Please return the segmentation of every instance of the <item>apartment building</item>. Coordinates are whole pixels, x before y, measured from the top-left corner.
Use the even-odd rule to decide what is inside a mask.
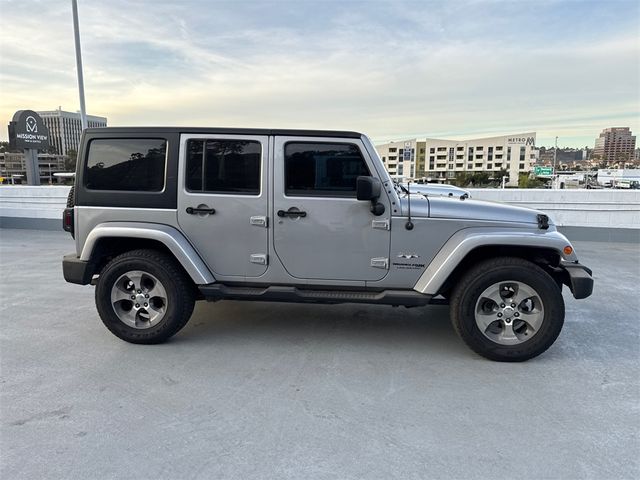
[[[536,132],[526,132],[517,134],[466,140],[452,140],[428,138],[397,141],[375,146],[386,167],[392,177],[424,181],[450,182],[461,174],[486,173],[498,175],[505,171],[508,178],[508,185],[517,186],[519,173],[529,173],[538,159],[539,152],[536,146]]]
[[[6,184],[17,183],[26,183],[26,164],[24,152],[0,152],[0,183]],[[38,153],[38,160],[40,180],[41,184],[59,183],[59,179],[54,176],[54,172],[65,172],[65,156],[57,154],[52,154]]]

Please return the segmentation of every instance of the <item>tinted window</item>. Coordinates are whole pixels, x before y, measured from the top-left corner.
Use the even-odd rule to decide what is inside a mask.
[[[363,157],[358,147],[352,144],[330,143],[304,143],[290,142],[285,145],[285,191],[286,195],[311,196],[356,196],[356,177],[361,176],[366,176],[370,174]]]
[[[251,195],[259,195],[260,188],[261,143],[255,141],[235,140],[188,140],[187,145],[187,165],[186,186],[187,190],[214,193],[229,193]]]
[[[95,139],[90,142],[86,169],[86,188],[96,190],[156,191],[164,190],[164,181],[167,141],[163,139]]]

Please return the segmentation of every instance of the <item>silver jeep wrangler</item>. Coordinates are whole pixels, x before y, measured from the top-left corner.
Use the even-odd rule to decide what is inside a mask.
[[[86,130],[81,141],[75,182],[63,220],[64,228],[75,236],[76,252],[63,258],[63,272],[67,282],[96,285],[95,296],[99,316],[110,331],[127,342],[149,344],[166,341],[188,322],[196,300],[248,300],[315,303],[366,303],[413,307],[431,304],[449,304],[451,320],[458,335],[476,352],[492,360],[523,361],[542,353],[557,339],[564,321],[563,285],[568,286],[576,299],[588,297],[594,288],[590,270],[579,263],[572,246],[543,212],[460,197],[409,194],[405,188],[392,182],[368,137],[357,132],[210,128],[98,128]]]

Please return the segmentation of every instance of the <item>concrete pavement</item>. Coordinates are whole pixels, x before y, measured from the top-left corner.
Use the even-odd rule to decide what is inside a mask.
[[[450,328],[446,306],[409,309],[378,306],[318,306],[235,302],[199,303],[189,325],[169,343],[157,346],[132,346],[114,337],[100,322],[93,301],[93,287],[69,285],[62,280],[61,257],[74,249],[72,239],[63,232],[0,229],[1,414],[1,478],[6,479],[60,478],[237,479],[290,479],[559,478],[627,479],[640,477],[639,391],[640,342],[638,280],[640,273],[639,244],[575,242],[580,261],[594,269],[596,281],[594,296],[578,302],[565,292],[567,311],[565,327],[554,347],[540,357],[522,364],[501,364],[484,360],[467,349]]]

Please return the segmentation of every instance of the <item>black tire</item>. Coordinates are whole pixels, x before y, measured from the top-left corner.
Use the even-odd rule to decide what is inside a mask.
[[[74,208],[75,205],[74,196],[75,185],[72,185],[68,195],[67,200],[66,207],[69,208]]]
[[[162,343],[182,329],[187,323],[193,311],[195,300],[195,287],[174,258],[155,250],[141,249],[124,253],[111,260],[103,269],[99,277],[95,292],[95,300],[98,312],[105,326],[115,335],[125,341],[138,344],[155,344]],[[143,329],[135,328],[126,324],[119,318],[111,301],[111,291],[115,283],[121,276],[130,271],[140,271],[145,272],[157,278],[161,283],[167,295],[164,315],[157,325]]]
[[[561,290],[554,279],[540,267],[528,261],[519,258],[503,257],[483,261],[472,268],[455,287],[450,306],[450,315],[453,326],[460,338],[475,352],[491,360],[509,362],[519,362],[533,358],[547,350],[557,338],[563,326],[565,310]],[[543,305],[542,322],[538,330],[528,339],[514,345],[504,345],[487,337],[478,326],[476,320],[476,305],[484,291],[497,283],[519,282],[533,289],[537,294]]]

